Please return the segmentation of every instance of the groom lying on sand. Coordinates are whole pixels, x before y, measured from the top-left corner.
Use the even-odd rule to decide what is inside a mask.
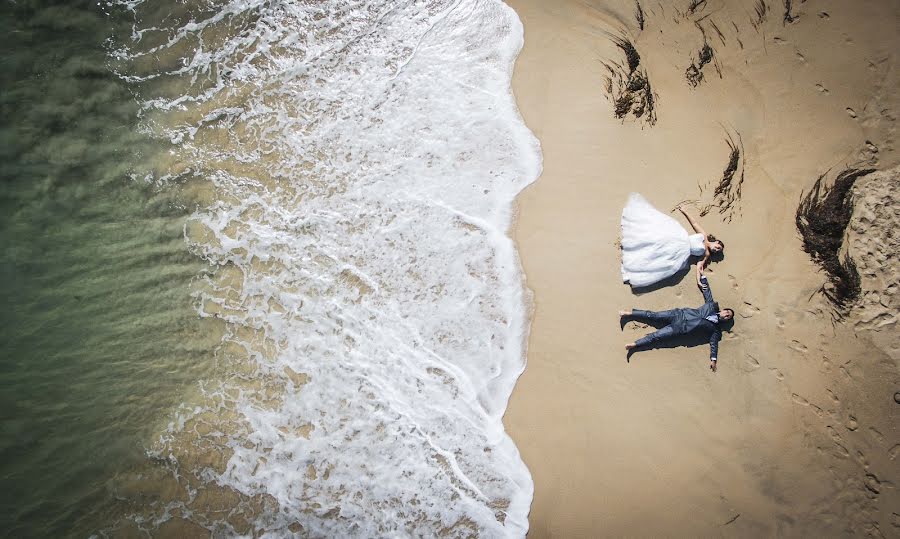
[[[679,308],[657,312],[634,309],[630,311],[620,311],[620,317],[627,317],[668,324],[660,329],[626,345],[626,350],[649,346],[659,341],[690,333],[696,331],[702,331],[710,333],[710,369],[715,372],[716,367],[718,343],[721,338],[721,325],[734,317],[733,309],[719,309],[718,303],[714,301],[706,276],[702,272],[702,268],[698,268],[698,284],[706,301],[700,308]]]

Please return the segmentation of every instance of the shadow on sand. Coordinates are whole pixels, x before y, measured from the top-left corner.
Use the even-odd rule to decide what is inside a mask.
[[[646,294],[666,287],[678,285],[685,277],[685,276],[694,271],[694,266],[690,265],[677,273],[663,280],[644,287],[632,287],[632,293],[638,296]]]
[[[654,349],[667,349],[683,347],[687,348],[692,347],[709,344],[710,334],[703,331],[695,331],[690,333],[673,337],[656,343],[651,345],[628,350],[626,356],[626,361],[630,363],[630,359],[635,353]],[[630,316],[621,317],[620,326],[623,330],[629,321],[644,324],[656,329],[663,328],[666,324],[662,322],[654,322],[643,320],[639,321]],[[730,320],[719,325],[723,333],[731,331],[734,325],[734,320]],[[647,334],[652,332],[648,329]]]
[[[638,296],[653,292],[671,286],[675,286],[681,283],[684,278],[689,274],[693,274],[695,270],[696,264],[702,259],[699,257],[692,257],[690,264],[673,275],[660,281],[647,286],[639,287],[631,286],[632,293]],[[710,264],[716,264],[724,260],[724,252],[717,252],[710,255]]]

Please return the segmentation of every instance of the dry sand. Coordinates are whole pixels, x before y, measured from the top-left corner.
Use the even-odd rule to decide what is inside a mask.
[[[900,4],[892,0],[787,2],[766,1],[766,14],[760,19],[753,1],[707,0],[690,13],[690,0],[642,2],[645,29],[639,30],[633,1],[510,0],[525,26],[525,45],[517,64],[512,86],[525,121],[543,143],[544,175],[519,197],[519,217],[514,233],[535,304],[527,367],[514,392],[505,421],[536,481],[530,537],[850,535],[900,537],[900,394],[900,339],[898,335],[897,195],[900,179],[896,138]],[[620,281],[617,243],[620,212],[629,191],[639,191],[664,212],[685,200],[694,201],[693,211],[712,206],[702,225],[727,243],[725,260],[712,266],[709,278],[717,301],[738,311],[737,323],[720,345],[719,372],[709,371],[707,346],[667,348],[637,353],[627,364],[622,346],[648,330],[632,323],[620,330],[617,309],[698,306],[702,301],[690,275],[673,285],[636,295]],[[824,173],[829,178],[847,167],[864,165],[884,171],[858,180],[856,212],[848,230],[847,248],[860,266],[864,296],[843,320],[834,320],[834,309],[819,291],[827,278],[802,250],[794,218],[801,195]],[[608,63],[625,64],[625,56],[610,38],[617,35],[633,41],[655,96],[657,121],[652,126],[647,114],[616,119],[607,91]],[[714,191],[730,158],[729,136],[741,153],[732,187],[716,197]],[[714,53],[697,87],[689,85],[685,70],[700,57],[704,36]]]

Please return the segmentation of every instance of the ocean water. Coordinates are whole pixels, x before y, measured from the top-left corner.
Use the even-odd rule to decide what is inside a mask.
[[[161,210],[157,233],[149,222],[132,222],[125,239],[94,233],[101,246],[165,243],[184,262],[183,273],[168,275],[165,260],[135,259],[127,263],[158,286],[147,298],[126,289],[115,295],[122,312],[107,314],[117,322],[133,315],[134,347],[156,342],[160,358],[147,360],[156,370],[124,372],[108,385],[137,386],[166,396],[136,412],[135,458],[108,464],[104,484],[109,508],[89,520],[97,536],[265,536],[269,537],[524,536],[533,488],[530,475],[500,422],[513,386],[523,368],[529,305],[515,248],[508,235],[515,196],[540,173],[540,147],[518,114],[509,87],[514,59],[522,44],[522,27],[514,12],[500,1],[124,1],[98,5],[114,27],[105,38],[105,68],[136,97],[122,118],[121,158],[139,162],[122,166],[119,184],[141,206]],[[157,326],[142,324],[144,304],[160,311]],[[112,276],[105,288],[117,287],[124,270],[99,263]],[[128,212],[127,205],[112,203],[109,212]],[[84,200],[97,192],[83,185]]]
[[[166,427],[175,409],[199,392],[198,382],[214,375],[213,351],[222,336],[221,323],[197,317],[194,284],[209,266],[190,251],[182,235],[193,198],[180,183],[164,190],[133,177],[154,173],[156,158],[166,147],[137,130],[139,108],[127,84],[108,69],[108,40],[120,29],[127,37],[131,25],[97,9],[96,2],[17,1],[0,3],[2,106],[0,157],[0,347],[0,429],[0,535],[11,537],[85,537],[119,511],[110,486],[117,475],[145,462],[147,445]]]

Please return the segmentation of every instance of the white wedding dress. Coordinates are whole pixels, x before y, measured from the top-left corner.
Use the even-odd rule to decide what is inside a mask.
[[[633,287],[644,287],[660,281],[675,274],[689,264],[690,255],[701,256],[705,254],[704,236],[698,233],[690,235],[678,221],[654,208],[647,200],[637,193],[631,193],[622,214],[621,223],[622,269],[622,279]]]

